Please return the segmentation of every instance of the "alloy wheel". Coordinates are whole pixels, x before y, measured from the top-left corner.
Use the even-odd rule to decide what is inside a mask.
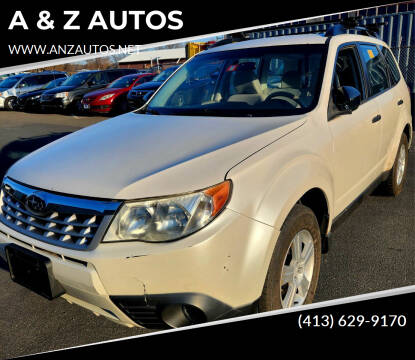
[[[312,234],[307,230],[303,229],[296,234],[292,240],[284,261],[280,284],[281,284],[281,303],[283,308],[287,308],[304,304],[310,287],[310,283],[313,275],[314,267],[314,255],[315,249]]]

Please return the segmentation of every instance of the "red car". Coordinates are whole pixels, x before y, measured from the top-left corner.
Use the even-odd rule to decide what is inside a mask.
[[[128,111],[126,96],[129,90],[133,87],[152,80],[156,74],[150,73],[138,73],[120,77],[109,84],[106,88],[91,92],[84,95],[81,101],[82,107],[85,112],[107,114],[111,112],[116,113],[122,113]]]

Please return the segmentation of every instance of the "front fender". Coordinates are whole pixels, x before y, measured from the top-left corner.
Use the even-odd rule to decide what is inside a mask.
[[[228,206],[233,210],[280,230],[288,214],[301,197],[309,190],[316,188],[320,189],[325,194],[329,216],[329,230],[331,225],[333,210],[334,187],[332,175],[326,161],[315,154],[309,153],[303,155],[288,153],[284,157],[278,152],[262,159],[249,158],[244,165],[244,169],[233,169],[227,176],[233,180],[233,192],[238,195],[233,197]],[[280,161],[284,159],[288,161]]]

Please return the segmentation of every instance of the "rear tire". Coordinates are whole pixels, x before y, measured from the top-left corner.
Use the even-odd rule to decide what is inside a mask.
[[[268,311],[311,303],[314,297],[318,281],[321,259],[321,237],[319,225],[315,216],[311,209],[298,203],[292,210],[285,221],[275,247],[265,282],[262,295],[258,302],[258,312]]]
[[[408,144],[408,140],[405,134],[402,134],[396,157],[394,163],[393,167],[390,172],[387,179],[383,184],[382,192],[386,195],[393,196],[397,196],[402,190],[406,179],[408,160],[408,151],[409,153]]]

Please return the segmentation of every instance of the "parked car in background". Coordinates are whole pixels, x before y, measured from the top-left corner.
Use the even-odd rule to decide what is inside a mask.
[[[8,73],[10,74],[6,74],[0,75],[0,82],[1,82],[11,76],[13,76],[17,74],[15,73]]]
[[[53,80],[46,84],[40,89],[25,93],[17,97],[17,99],[13,108],[14,110],[27,111],[32,111],[40,109],[40,98],[42,94],[46,91],[54,88],[62,84],[62,82],[66,80],[66,77],[63,77]]]
[[[95,70],[78,72],[67,79],[58,87],[45,91],[40,98],[40,103],[42,110],[65,111],[82,111],[81,101],[84,95],[89,92],[100,89],[104,87],[119,77],[129,74],[136,73],[137,69],[109,69],[99,71]]]
[[[168,68],[152,79],[152,81],[145,83],[135,87],[130,90],[127,96],[128,106],[131,109],[136,109],[142,106],[151,96],[167,79],[172,73],[181,66],[173,66]]]
[[[11,76],[4,80],[0,84],[0,107],[8,110],[12,110],[14,106],[18,96],[23,94],[29,92],[40,89],[47,83],[58,78],[66,77],[66,74],[62,72],[52,71],[46,71],[39,73],[24,73]]]
[[[155,74],[145,73],[138,73],[136,74],[126,75],[114,81],[105,88],[85,94],[81,102],[82,104],[83,111],[94,113],[108,114],[109,112],[121,113],[128,111],[126,96],[129,90],[133,87],[144,83],[150,81],[154,78]]]

